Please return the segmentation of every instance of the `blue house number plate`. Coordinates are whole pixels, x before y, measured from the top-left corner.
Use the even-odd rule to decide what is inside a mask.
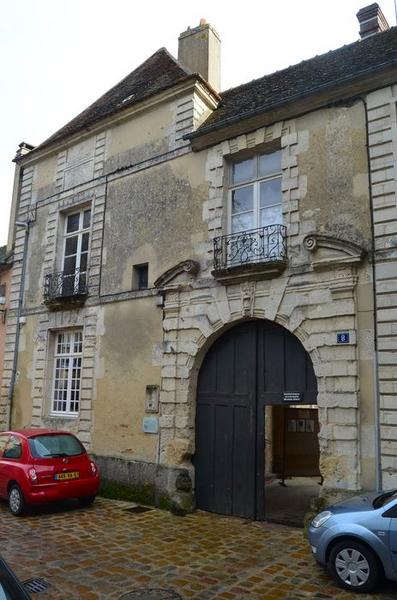
[[[350,341],[350,336],[349,332],[341,332],[337,333],[337,343],[340,344],[348,344]]]

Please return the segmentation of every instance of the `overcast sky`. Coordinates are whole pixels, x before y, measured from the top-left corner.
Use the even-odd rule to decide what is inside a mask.
[[[246,2],[206,0],[195,2],[187,0],[53,0],[3,0],[0,28],[0,54],[2,81],[0,100],[0,244],[6,243],[14,167],[11,161],[21,140],[37,145],[62,126],[136,67],[160,47],[165,46],[176,57],[178,35],[189,26],[197,26],[202,16],[216,28],[222,40],[222,89],[226,89],[359,39],[356,15],[359,8],[370,4],[371,0],[250,0]],[[378,0],[390,26],[395,24],[394,0]]]

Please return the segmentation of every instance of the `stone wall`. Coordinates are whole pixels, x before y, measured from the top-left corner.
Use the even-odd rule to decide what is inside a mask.
[[[380,404],[381,459],[382,483],[384,489],[397,488],[397,186],[397,120],[396,116],[397,106],[397,85],[370,93],[367,98],[372,199],[373,205],[376,294],[378,347],[378,369]]]

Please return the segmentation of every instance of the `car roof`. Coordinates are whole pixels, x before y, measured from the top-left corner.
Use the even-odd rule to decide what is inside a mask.
[[[70,432],[52,429],[38,428],[29,428],[25,429],[2,432],[2,434],[15,435],[15,434],[28,439],[28,438],[40,435],[59,434],[65,434],[74,435],[70,433]]]

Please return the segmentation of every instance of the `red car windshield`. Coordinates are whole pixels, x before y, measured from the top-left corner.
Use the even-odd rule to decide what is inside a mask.
[[[76,456],[85,453],[85,449],[76,437],[66,434],[48,434],[46,435],[40,435],[29,438],[29,446],[31,454],[34,458],[61,457]]]

